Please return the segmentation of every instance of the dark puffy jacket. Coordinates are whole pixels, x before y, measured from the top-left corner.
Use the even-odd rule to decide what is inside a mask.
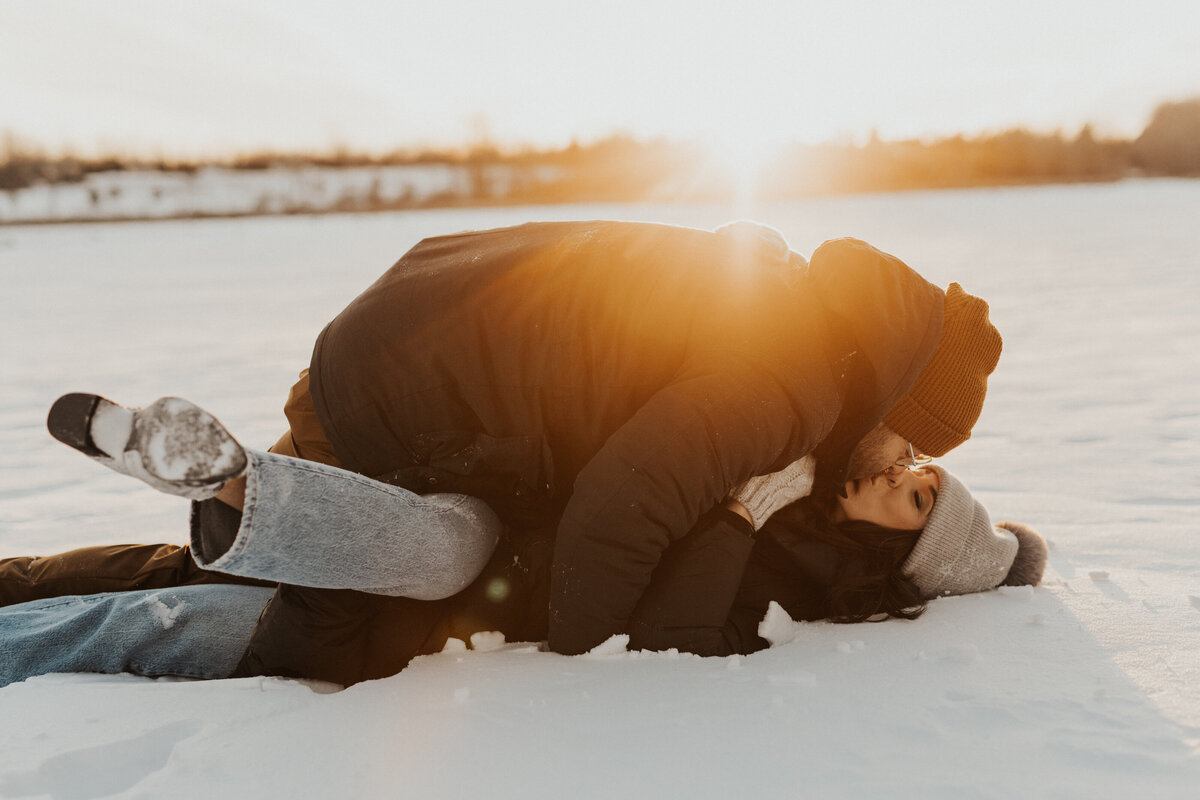
[[[735,485],[816,452],[822,481],[840,485],[853,447],[911,386],[935,349],[942,326],[942,293],[898,260],[856,240],[834,240],[817,249],[808,267],[741,239],[698,230],[636,222],[542,223],[428,239],[417,245],[333,320],[316,341],[309,382],[320,423],[344,467],[421,492],[459,491],[485,498],[519,537],[540,530],[553,545],[549,592],[549,644],[556,652],[581,653],[615,633],[627,631],[668,546],[714,522],[704,517]],[[381,615],[394,600],[288,589],[271,604],[253,638],[246,669],[318,676],[329,664],[345,664],[348,651],[370,654],[355,637],[364,614]]]
[[[263,663],[253,649],[238,674],[277,674],[318,677],[344,684],[385,677],[400,671],[413,657],[441,651],[451,636],[466,642],[477,632],[499,631],[510,641],[543,641],[547,637],[552,546],[550,531],[505,534],[483,574],[457,596],[437,601],[421,601],[351,592],[282,586],[264,613],[265,624],[278,623],[278,635],[297,644],[311,638],[329,643],[331,631],[340,634],[334,645],[312,649],[296,656],[303,662]],[[828,617],[827,590],[842,559],[829,545],[788,535],[788,546],[780,544],[771,521],[755,537],[748,536],[744,519],[719,507],[704,516],[693,531],[668,548],[628,623],[631,649],[658,650],[674,649],[706,656],[753,653],[769,644],[758,635],[758,627],[771,601],[779,603],[795,621]],[[239,578],[212,573],[213,581],[242,582]],[[311,613],[295,613],[299,607]]]

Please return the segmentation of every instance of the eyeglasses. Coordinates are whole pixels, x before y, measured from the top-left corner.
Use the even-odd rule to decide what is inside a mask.
[[[898,459],[892,466],[910,470],[919,468],[929,464],[933,461],[933,457],[920,453],[915,452],[914,448],[911,442],[907,442],[909,456]]]

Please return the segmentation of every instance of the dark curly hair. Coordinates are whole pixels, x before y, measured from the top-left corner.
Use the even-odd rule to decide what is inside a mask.
[[[804,540],[823,542],[837,553],[837,563],[825,599],[827,616],[832,621],[845,623],[882,620],[894,617],[914,620],[925,611],[924,601],[916,585],[902,574],[901,568],[920,536],[921,530],[898,530],[862,521],[833,522],[836,497],[833,491],[819,489],[777,513],[771,530],[777,542],[786,550]]]

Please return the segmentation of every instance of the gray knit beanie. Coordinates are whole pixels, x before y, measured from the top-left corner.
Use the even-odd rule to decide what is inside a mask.
[[[969,492],[963,484],[943,468],[933,466],[941,479],[937,499],[916,545],[902,567],[902,572],[911,579],[926,599],[944,595],[956,595],[989,590],[1003,583],[1011,585],[1039,583],[1048,553],[1044,540],[1032,529],[1013,523],[993,526],[987,511]]]

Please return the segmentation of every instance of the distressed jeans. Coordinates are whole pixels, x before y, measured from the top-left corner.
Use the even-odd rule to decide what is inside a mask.
[[[243,511],[233,541],[214,547],[197,523],[198,506],[193,506],[192,551],[200,567],[241,576],[322,588],[347,589],[426,600],[446,598],[468,586],[482,570],[497,545],[502,526],[494,511],[480,499],[460,494],[421,495],[335,467],[269,452],[250,451]]]
[[[232,673],[246,648],[259,616],[274,592],[272,588],[225,584],[205,584],[183,587],[48,598],[0,608],[0,687],[41,674],[60,672],[129,673],[146,676],[180,676],[196,678],[226,678]]]
[[[420,495],[337,468],[273,453],[249,451],[245,505],[230,542],[215,543],[201,534],[193,506],[192,553],[203,568],[246,577],[315,587],[346,589],[431,600],[451,596],[470,584],[488,562],[503,527],[494,512],[480,499],[458,494]],[[239,585],[204,585],[44,599],[0,608],[0,686],[47,672],[130,672],[148,676],[171,675],[206,678],[228,677],[243,653],[257,620],[274,589]]]

